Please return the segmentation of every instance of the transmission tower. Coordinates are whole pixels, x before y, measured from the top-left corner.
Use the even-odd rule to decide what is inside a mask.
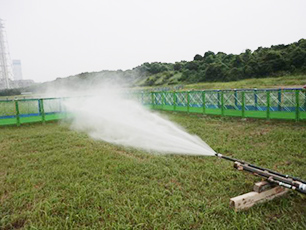
[[[12,80],[13,76],[12,68],[12,64],[9,52],[8,41],[7,43],[6,35],[4,27],[3,20],[0,19],[0,89],[2,88],[9,89],[10,87],[10,80]]]

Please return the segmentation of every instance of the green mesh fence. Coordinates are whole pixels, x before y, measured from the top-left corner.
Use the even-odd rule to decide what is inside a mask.
[[[299,119],[306,119],[306,91],[298,91],[298,96],[297,96],[299,107]]]
[[[199,113],[215,115],[254,118],[279,119],[301,120],[306,119],[306,91],[301,89],[263,89],[259,90],[256,89],[252,90],[213,90],[201,91],[167,92],[140,93],[145,95],[146,100],[141,102],[151,108],[169,111],[179,111],[191,113]]]
[[[10,100],[0,100],[0,126],[5,125],[20,125],[26,123],[38,122],[42,122],[60,119],[64,118],[67,115],[63,109],[63,100],[65,99],[59,98],[51,98],[49,99],[32,99]]]
[[[128,98],[136,100],[148,108],[169,111],[176,111],[214,115],[254,118],[279,119],[306,120],[306,91],[301,89],[294,89],[258,90],[220,90],[167,92],[163,91],[159,92],[145,92],[128,94]],[[42,99],[2,100],[0,100],[0,125],[20,125],[25,123],[38,122],[42,122],[61,119],[67,116],[64,105],[65,98],[46,98]]]
[[[0,101],[0,125],[7,125],[16,124],[17,121],[16,114],[15,102],[13,101]]]

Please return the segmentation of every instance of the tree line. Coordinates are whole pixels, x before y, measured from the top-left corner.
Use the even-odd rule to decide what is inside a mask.
[[[19,89],[4,89],[0,90],[0,96],[8,96],[19,95],[21,94],[21,90]]]
[[[193,61],[183,61],[174,63],[163,63],[157,62],[149,63],[145,63],[133,69],[140,71],[139,72],[143,75],[149,76],[155,74],[172,71],[181,73],[181,81],[190,82],[202,82],[225,81],[233,81],[251,78],[262,78],[270,76],[275,76],[302,73],[302,74],[306,73],[306,39],[302,39],[297,42],[286,45],[275,45],[268,48],[258,47],[253,53],[249,48],[242,53],[237,55],[233,54],[228,54],[221,52],[215,53],[211,51],[205,52],[203,56],[199,54],[195,54]]]

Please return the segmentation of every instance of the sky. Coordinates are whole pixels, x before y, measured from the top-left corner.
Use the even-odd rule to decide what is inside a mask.
[[[131,69],[145,62],[174,62],[183,60],[191,61],[196,54],[203,54],[208,51],[238,54],[248,49],[255,50],[260,46],[265,47],[280,44],[290,44],[306,37],[306,0],[300,0],[173,0],[45,0],[0,0],[0,18],[4,20],[11,59],[20,59],[22,64],[23,79],[32,79],[37,82],[44,82],[81,73],[105,70]]]

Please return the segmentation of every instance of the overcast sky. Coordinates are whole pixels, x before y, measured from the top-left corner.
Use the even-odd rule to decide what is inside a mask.
[[[254,51],[258,46],[267,47],[272,45],[293,43],[306,36],[306,0],[216,0],[210,1],[198,0],[72,0],[0,0],[0,17],[4,20],[6,32],[10,50],[11,59],[21,59],[24,78],[41,82],[53,80],[59,77],[65,77],[83,72],[87,72],[105,70],[130,69],[146,62],[172,62],[184,60],[191,61],[196,54],[203,54],[208,50],[219,52],[238,54],[248,48]]]

